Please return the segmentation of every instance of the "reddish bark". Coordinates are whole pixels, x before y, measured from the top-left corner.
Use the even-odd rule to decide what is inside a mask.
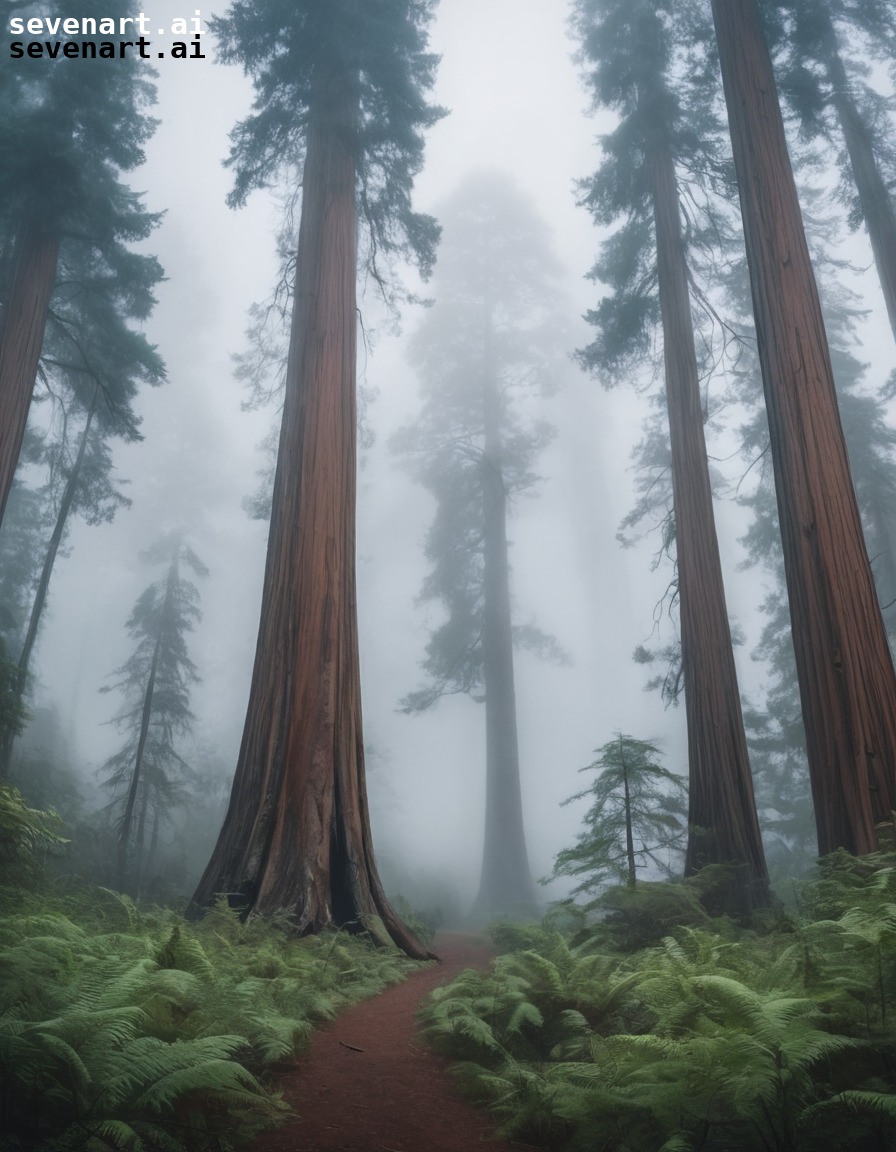
[[[877,823],[890,820],[896,796],[896,680],[862,532],[834,390],[828,345],[806,243],[769,53],[763,37],[756,0],[712,0],[741,201],[759,351],[767,407],[788,592],[820,851],[823,855],[841,847],[860,855],[878,848]]]
[[[3,311],[0,332],[0,518],[1,522],[19,458],[42,347],[50,299],[54,287],[60,239],[55,231],[44,229],[38,220],[32,220],[24,228],[20,239],[11,289]]]
[[[383,940],[390,937],[411,956],[426,957],[427,951],[398,919],[385,898],[375,865],[365,789],[355,585],[356,156],[357,85],[353,78],[334,68],[318,70],[309,115],[291,344],[257,650],[246,720],[229,809],[215,851],[193,898],[194,913],[224,892],[256,913],[290,910],[299,932],[317,931],[331,923],[356,926]]]
[[[686,873],[692,874],[707,863],[733,862],[745,868],[744,885],[736,896],[747,906],[768,902],[768,879],[752,783],[715,526],[685,256],[681,228],[678,185],[672,155],[656,119],[647,159],[655,219],[659,293],[663,327],[666,392],[670,431],[683,676],[689,751],[689,827]]]

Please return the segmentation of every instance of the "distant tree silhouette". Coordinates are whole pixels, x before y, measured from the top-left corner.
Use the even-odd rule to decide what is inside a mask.
[[[431,635],[423,665],[428,682],[403,700],[404,712],[423,712],[445,694],[463,693],[484,702],[486,735],[486,801],[484,854],[476,912],[484,916],[530,911],[536,903],[526,849],[521,794],[513,652],[514,640],[550,655],[560,655],[556,643],[533,626],[513,624],[507,521],[512,503],[520,493],[532,491],[538,479],[533,470],[538,454],[554,435],[547,423],[526,415],[526,395],[553,385],[559,342],[557,267],[543,223],[508,179],[495,172],[470,175],[443,205],[445,233],[433,285],[435,301],[413,338],[411,358],[420,376],[423,406],[420,418],[392,441],[416,479],[435,495],[438,507],[426,541],[426,554],[432,565],[420,598],[442,603],[449,616]]]

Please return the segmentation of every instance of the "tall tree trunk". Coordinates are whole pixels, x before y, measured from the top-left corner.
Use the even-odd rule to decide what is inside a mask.
[[[626,838],[627,885],[633,888],[636,884],[636,864],[633,835],[632,808],[628,772],[621,733],[619,737],[621,767],[623,780],[625,829]]]
[[[896,679],[864,541],[838,410],[826,336],[803,228],[769,53],[763,37],[756,0],[713,0],[712,4],[740,193],[759,350],[767,408],[787,585],[820,852],[825,855],[840,847],[861,855],[878,848],[877,823],[890,820],[896,797]]]
[[[120,890],[125,891],[128,869],[128,849],[138,788],[142,785],[144,789],[144,800],[148,799],[148,791],[142,777],[142,766],[152,713],[154,690],[160,656],[171,612],[172,600],[179,573],[179,549],[175,551],[167,576],[165,596],[159,618],[159,625],[144,696],[141,718],[141,724],[133,771],[125,808],[117,839],[117,880]],[[142,852],[142,820],[145,816],[145,805],[141,814],[138,860]],[[135,878],[135,889],[139,880],[139,870]]]
[[[221,893],[259,914],[290,909],[300,933],[317,931],[332,923],[366,930],[380,941],[392,939],[410,955],[423,958],[430,954],[397,918],[383,891],[374,860],[364,773],[355,582],[356,356],[356,140],[358,108],[358,78],[336,67],[317,69],[309,114],[292,329],[257,650],[245,727],[228,812],[213,855],[193,898],[190,914],[197,915]]]
[[[43,229],[38,221],[32,220],[24,227],[18,248],[14,276],[0,327],[0,518],[1,522],[19,458],[42,347],[50,299],[54,287],[60,239],[55,231]]]
[[[486,794],[484,847],[480,886],[474,909],[482,916],[532,913],[536,905],[525,840],[521,794],[513,656],[513,646],[506,519],[506,495],[502,461],[501,404],[491,343],[491,316],[486,316],[483,382],[484,450],[481,466],[484,522],[484,603],[483,654],[486,724]]]
[[[819,14],[823,22],[822,49],[825,67],[832,91],[831,96],[842,130],[863,216],[865,221],[893,335],[896,340],[896,204],[880,172],[867,126],[853,96],[838,45],[835,28],[829,14],[819,4]]]
[[[132,877],[132,893],[136,899],[140,899],[142,895],[145,875],[144,860],[145,830],[149,804],[149,786],[144,772],[141,794],[140,806],[135,839],[135,848],[133,856]]]
[[[157,802],[154,808],[150,844],[147,856],[144,876],[146,880],[150,880],[155,861],[158,845],[159,832],[161,819],[160,812],[160,806]]]
[[[878,591],[878,598],[889,633],[896,632],[896,543],[894,539],[892,521],[894,509],[882,500],[877,489],[872,494],[867,511],[867,519],[876,545],[877,555],[871,559],[875,569],[875,584]]]
[[[29,624],[18,663],[22,675],[23,687],[46,601],[50,579],[79,484],[91,428],[99,397],[100,390],[97,384],[88,410],[78,452],[64,489],[53,532],[48,545],[29,620]]]
[[[99,394],[97,385],[88,413],[77,456],[64,490],[53,532],[48,546],[30,615],[28,627],[22,649],[17,662],[17,679],[15,687],[19,700],[23,699],[26,690],[28,669],[48,591],[49,582],[77,489],[86,449],[87,441]],[[13,734],[7,733],[0,742],[0,778],[6,778],[9,774],[15,739]]]
[[[164,630],[164,620],[169,600],[171,581],[169,576],[168,591],[157,636],[145,692],[141,717],[141,725],[133,770],[122,820],[118,831],[116,845],[116,868],[117,884],[120,891],[125,891],[128,877],[128,850],[138,790],[140,785],[143,760],[152,712],[152,706],[155,683]]]
[[[647,166],[654,208],[659,292],[663,329],[666,394],[669,417],[681,636],[681,648],[689,753],[689,833],[685,869],[691,875],[708,863],[734,863],[743,871],[731,900],[743,909],[768,903],[768,877],[755,803],[714,518],[684,246],[681,231],[679,192],[672,154],[664,135],[659,107],[647,145]]]

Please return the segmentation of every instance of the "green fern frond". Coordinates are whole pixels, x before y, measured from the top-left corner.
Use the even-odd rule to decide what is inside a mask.
[[[256,1079],[244,1068],[231,1060],[198,1057],[187,1067],[182,1067],[169,1073],[157,1081],[133,1103],[136,1108],[156,1112],[172,1109],[175,1104],[192,1095],[207,1098],[217,1096],[226,1096],[230,1104],[250,1107],[257,1104],[264,1095],[264,1091]]]
[[[505,1027],[507,1032],[512,1033],[520,1032],[525,1025],[529,1025],[535,1028],[541,1027],[544,1023],[544,1016],[534,1004],[524,1000],[514,1008]]]
[[[96,891],[106,897],[107,904],[102,910],[103,914],[108,916],[111,909],[112,917],[118,912],[119,922],[124,921],[124,925],[130,933],[137,929],[140,918],[139,912],[131,898],[125,894],[100,886]]]
[[[832,1111],[846,1111],[873,1115],[896,1121],[896,1094],[856,1090],[845,1090],[827,1100],[818,1103],[805,1110],[802,1118],[804,1122],[821,1119]]]
[[[144,1145],[132,1126],[121,1120],[109,1119],[100,1122],[93,1126],[87,1145],[87,1149],[97,1149],[101,1148],[119,1150],[123,1152],[143,1152]]]
[[[504,959],[508,971],[515,973],[527,981],[532,989],[541,996],[562,999],[565,992],[565,980],[558,964],[534,951],[529,950]],[[496,964],[496,974],[498,969]]]

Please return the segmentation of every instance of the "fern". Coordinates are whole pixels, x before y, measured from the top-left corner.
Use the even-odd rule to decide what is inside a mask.
[[[864,1140],[869,1148],[896,1149],[896,1086],[893,1082],[891,1023],[896,982],[896,872],[891,867],[845,870],[849,880],[824,878],[826,908],[834,907],[832,889],[859,893],[858,903],[839,908],[836,919],[805,922],[782,917],[760,926],[762,936],[723,921],[678,927],[657,945],[624,957],[599,951],[600,934],[576,928],[573,940],[548,927],[502,925],[498,932],[506,951],[488,973],[466,972],[432,995],[421,1016],[428,1039],[460,1063],[458,1074],[464,1088],[492,1109],[505,1136],[570,1152],[694,1152],[712,1149],[775,1152],[841,1152]]]
[[[104,892],[80,908],[78,924],[61,913],[11,916],[0,920],[0,1126],[12,1149],[19,1145],[40,1152],[107,1152],[111,1149],[144,1149],[148,1152],[218,1152],[247,1147],[255,1131],[279,1121],[287,1110],[262,1084],[266,1068],[296,1052],[306,1042],[314,1022],[332,1017],[341,1006],[403,977],[412,966],[392,952],[372,949],[363,939],[336,932],[297,941],[286,918],[272,927],[258,920],[244,924],[228,909],[219,907],[206,923],[193,927],[164,909],[140,909],[115,893]]]

